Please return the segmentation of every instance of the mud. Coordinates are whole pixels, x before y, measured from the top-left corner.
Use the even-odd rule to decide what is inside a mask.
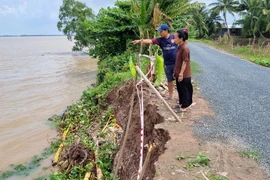
[[[164,180],[184,180],[205,179],[213,179],[209,177],[231,180],[240,179],[247,180],[266,180],[270,178],[254,159],[247,159],[239,156],[239,149],[230,147],[232,146],[223,142],[207,142],[202,140],[194,135],[192,126],[196,123],[201,123],[200,118],[206,116],[213,116],[215,115],[207,101],[200,97],[199,93],[199,89],[194,83],[194,100],[197,104],[186,112],[178,114],[183,123],[176,122],[172,114],[166,109],[161,100],[160,101],[145,83],[144,86],[144,104],[145,126],[145,138],[144,145],[154,144],[156,145],[154,150],[151,154],[143,179]],[[132,119],[123,155],[118,172],[118,177],[122,180],[133,180],[137,179],[139,164],[140,140],[140,115],[137,94],[134,99],[134,109],[132,113]],[[115,116],[117,123],[125,130],[126,128],[134,85],[133,80],[112,90],[107,97],[107,102],[115,109]],[[201,152],[211,159],[209,166],[203,167],[195,167],[191,169],[186,169],[185,167],[191,158],[195,158]],[[119,150],[114,159],[114,170],[119,156]],[[171,105],[175,105],[176,99],[166,101]],[[144,157],[147,156],[148,150],[146,146],[144,146]],[[160,89],[161,94],[165,95],[167,91]],[[177,159],[178,156],[183,156],[182,160]],[[121,141],[119,149],[123,146]],[[177,97],[175,89],[174,95]]]
[[[154,125],[164,122],[164,117],[158,113],[158,102],[149,88],[144,83],[144,120],[145,124],[144,139],[144,158],[148,152],[147,146],[154,144],[154,149],[151,153],[149,161],[147,164],[146,171],[144,175],[143,179],[152,179],[155,175],[155,163],[158,159],[160,155],[164,153],[166,149],[165,145],[170,138],[168,131],[161,128],[157,129]],[[127,179],[131,180],[137,178],[139,166],[140,154],[140,118],[139,103],[137,94],[134,99],[134,108],[132,113],[132,117],[127,139],[126,145],[125,145],[118,172],[118,177],[123,180]],[[125,131],[128,119],[129,111],[131,104],[130,104],[134,86],[134,81],[129,81],[128,83],[121,87],[115,89],[108,94],[107,101],[115,110],[115,117],[117,121],[117,124],[121,126]],[[119,152],[118,152],[114,160],[114,169],[117,161],[118,163]],[[120,143],[119,149],[121,148],[122,142]],[[124,130],[124,134],[126,133]]]

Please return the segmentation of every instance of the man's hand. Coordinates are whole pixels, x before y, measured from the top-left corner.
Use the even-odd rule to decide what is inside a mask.
[[[136,40],[132,41],[133,44],[137,44],[141,42],[143,40]]]

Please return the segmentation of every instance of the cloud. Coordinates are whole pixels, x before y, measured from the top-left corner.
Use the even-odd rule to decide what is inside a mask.
[[[63,2],[63,0],[0,0],[0,20],[1,26],[0,31],[0,35],[11,34],[17,35],[24,34],[61,34],[57,29],[57,25],[59,12],[59,9]],[[100,8],[113,7],[116,1],[117,0],[76,0],[86,4],[90,8],[97,14]],[[217,0],[193,0],[193,2],[203,2],[207,5]],[[229,23],[234,20],[228,16]]]
[[[116,1],[117,0],[79,0],[84,3],[90,8],[94,11],[95,14],[97,14],[101,8],[105,8],[109,6],[112,7],[113,7]]]
[[[18,13],[17,9],[13,7],[9,7],[5,5],[1,7],[0,8],[0,13],[1,15],[7,17],[5,16],[12,15],[17,15]]]
[[[0,7],[0,14],[6,17],[7,16],[19,16],[25,14],[27,14],[27,9],[28,5],[27,1],[26,1],[16,5],[16,3],[13,4],[9,3],[4,4],[1,6]]]
[[[9,34],[9,35],[32,34],[62,34],[57,29],[57,25],[60,6],[61,6],[64,0],[0,0],[0,23],[4,25],[0,29],[0,35],[4,35]],[[88,7],[92,8],[95,13],[98,13],[99,9],[103,7],[105,8],[109,6],[113,6],[116,0],[76,0],[85,3]]]

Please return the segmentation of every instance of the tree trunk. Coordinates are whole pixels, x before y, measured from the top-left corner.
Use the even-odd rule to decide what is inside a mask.
[[[226,16],[226,11],[223,15],[224,17],[225,23],[227,27],[227,32],[229,39],[230,37],[230,32],[227,21]]]
[[[253,34],[253,43],[252,44],[253,48],[255,48],[255,44],[256,36],[254,32]]]

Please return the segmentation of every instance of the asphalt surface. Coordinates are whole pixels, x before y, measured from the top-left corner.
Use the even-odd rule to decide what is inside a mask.
[[[193,42],[188,43],[191,53],[191,60],[197,63],[202,71],[202,73],[197,73],[193,75],[193,79],[197,82],[202,96],[208,101],[216,116],[202,118],[200,122],[194,126],[194,132],[199,136],[205,140],[215,141],[215,140],[232,143],[243,146],[243,144],[261,153],[263,163],[268,170],[270,170],[270,68],[263,67],[237,57],[219,51],[202,44]]]

